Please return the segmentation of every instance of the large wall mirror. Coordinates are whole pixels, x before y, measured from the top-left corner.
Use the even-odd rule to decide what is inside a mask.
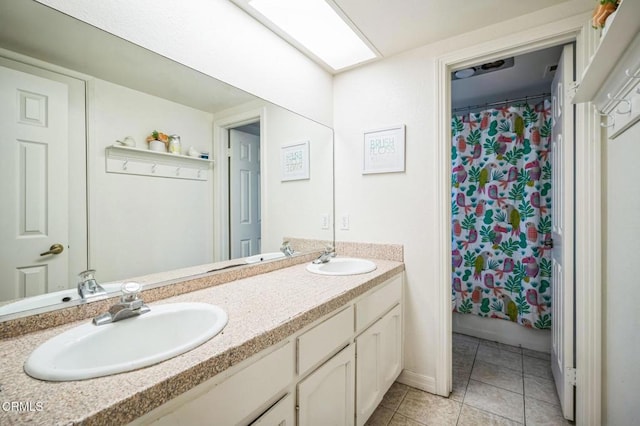
[[[24,314],[1,310],[20,299],[27,310],[36,307],[28,302],[39,298],[38,312],[43,304],[52,309],[72,304],[79,271],[95,268],[98,282],[118,284],[128,278],[242,258],[262,253],[279,252],[285,237],[333,242],[333,130],[327,127],[33,1],[1,1],[0,6],[0,123],[1,133],[0,178],[0,321]],[[151,151],[145,139],[154,131],[180,136],[181,155]],[[305,248],[319,251],[322,246]]]

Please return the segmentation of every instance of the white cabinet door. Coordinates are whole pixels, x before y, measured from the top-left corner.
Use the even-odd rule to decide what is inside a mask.
[[[368,419],[381,401],[386,392],[400,373],[402,364],[402,349],[401,308],[398,304],[394,309],[376,322],[356,338],[357,361],[356,366],[356,424],[360,426],[365,424]]]
[[[381,374],[384,385],[382,397],[400,374],[402,367],[402,311],[399,304],[390,312],[384,316],[381,320],[383,328],[383,337],[381,349],[381,359],[382,363]]]
[[[328,425],[337,426],[354,425],[355,356],[354,345],[352,344],[341,351],[298,384],[298,400],[299,426],[313,425],[324,426]]]

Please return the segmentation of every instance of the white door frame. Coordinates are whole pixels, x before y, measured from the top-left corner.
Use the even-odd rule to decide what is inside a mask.
[[[451,164],[450,157],[451,135],[450,127],[451,117],[451,71],[508,56],[514,56],[556,45],[576,42],[576,74],[579,80],[594,48],[594,42],[588,22],[590,14],[581,14],[576,16],[526,30],[439,57],[435,62],[436,116],[435,139],[437,143],[437,154],[433,165],[436,170],[437,188],[433,205],[437,207],[437,219],[433,230],[440,248],[434,251],[437,265],[432,278],[438,285],[438,308],[437,317],[440,324],[436,338],[437,355],[436,364],[436,394],[448,396],[452,388],[452,327],[450,278],[451,270]],[[577,150],[575,160],[576,199],[575,208],[580,214],[575,217],[576,323],[576,365],[577,369],[576,418],[577,424],[599,424],[601,417],[601,353],[600,349],[601,333],[601,305],[600,301],[601,283],[601,244],[600,133],[592,104],[578,104],[576,110],[576,130]]]
[[[214,172],[214,201],[213,212],[218,216],[213,218],[213,231],[214,239],[213,243],[214,255],[214,261],[226,260],[230,252],[229,241],[229,199],[228,188],[229,184],[228,149],[229,138],[228,133],[229,129],[260,121],[260,141],[261,169],[265,167],[264,159],[266,140],[266,107],[257,108],[253,107],[249,110],[220,118],[214,118],[213,131],[213,151],[215,155],[216,165]],[[263,178],[261,186],[261,200],[265,201],[266,183]],[[261,235],[265,234],[264,226],[269,225],[262,222]],[[266,214],[263,208],[262,215]]]

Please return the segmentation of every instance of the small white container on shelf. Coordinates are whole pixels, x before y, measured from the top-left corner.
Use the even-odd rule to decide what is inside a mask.
[[[180,136],[176,135],[172,135],[170,136],[169,137],[169,152],[172,154],[177,155],[181,155],[181,141]]]
[[[149,141],[149,150],[159,152],[166,152],[166,147],[164,142],[157,140],[151,140],[153,141]]]

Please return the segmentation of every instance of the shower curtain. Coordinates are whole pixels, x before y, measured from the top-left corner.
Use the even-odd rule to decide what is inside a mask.
[[[452,307],[454,312],[475,314],[484,317],[508,320],[530,328],[546,329],[551,327],[551,219],[550,215],[551,185],[550,143],[552,122],[549,102],[545,101],[537,105],[516,105],[453,117],[452,123]]]

